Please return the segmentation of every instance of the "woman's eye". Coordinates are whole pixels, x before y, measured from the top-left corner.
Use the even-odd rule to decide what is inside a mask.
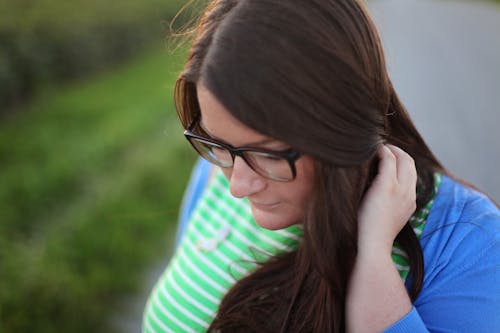
[[[270,161],[278,161],[282,159],[281,157],[270,155],[266,155],[268,156],[264,156],[264,158]]]
[[[264,154],[262,155],[260,155],[256,156],[256,160],[261,163],[277,163],[283,161],[283,158],[279,157],[280,156]]]
[[[227,159],[230,157],[230,153],[226,149],[217,147],[211,147],[211,151],[213,155],[220,159]]]

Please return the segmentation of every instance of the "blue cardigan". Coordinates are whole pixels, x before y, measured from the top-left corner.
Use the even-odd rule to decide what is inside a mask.
[[[500,332],[500,212],[492,202],[482,194],[468,188],[443,175],[443,179],[420,240],[423,251],[425,272],[422,290],[415,302],[412,311],[389,328],[387,332],[496,332]]]
[[[500,332],[500,212],[496,206],[483,195],[466,187],[443,175],[441,184],[428,218],[420,240],[423,251],[425,272],[422,291],[414,302],[412,311],[385,331],[392,333],[441,332]],[[208,162],[200,160],[197,164],[185,195],[181,212],[178,236],[178,242],[183,234],[191,213],[207,182],[211,167]],[[408,279],[407,288],[412,283]]]

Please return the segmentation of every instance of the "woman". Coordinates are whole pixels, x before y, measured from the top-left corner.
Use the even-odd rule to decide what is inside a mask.
[[[500,330],[500,211],[488,198],[451,178],[429,149],[415,128],[392,86],[386,70],[380,40],[363,4],[352,0],[219,0],[212,3],[200,21],[187,63],[176,84],[175,102],[187,138],[202,157],[220,167],[227,181],[218,174],[195,210],[192,224],[153,296],[146,314],[145,331],[283,332],[491,332]],[[226,197],[228,189],[235,198],[246,198],[244,202]],[[250,219],[248,207],[257,226],[248,226]]]

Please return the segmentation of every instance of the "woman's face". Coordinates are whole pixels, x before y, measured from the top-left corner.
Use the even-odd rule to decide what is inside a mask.
[[[248,166],[242,158],[237,156],[232,168],[221,168],[230,183],[230,191],[233,196],[240,198],[247,197],[250,202],[254,220],[263,228],[274,230],[281,229],[300,222],[304,215],[308,203],[312,196],[314,181],[314,163],[312,158],[308,156],[302,156],[295,162],[296,168],[296,178],[289,182],[274,181],[261,176]],[[212,138],[222,141],[236,147],[255,147],[273,150],[284,150],[290,147],[283,143],[261,134],[246,126],[232,116],[224,106],[205,88],[201,84],[197,84],[197,94],[201,112],[201,125]]]

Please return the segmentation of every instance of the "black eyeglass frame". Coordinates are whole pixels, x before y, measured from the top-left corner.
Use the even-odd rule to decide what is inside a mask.
[[[196,151],[203,157],[203,155],[191,140],[201,140],[211,144],[217,145],[229,151],[231,155],[233,163],[230,167],[234,166],[235,157],[238,156],[242,158],[250,168],[260,175],[264,177],[272,180],[286,182],[294,180],[296,176],[296,170],[295,163],[302,155],[301,153],[291,148],[283,151],[278,151],[254,147],[235,147],[229,144],[220,141],[195,134],[193,130],[199,120],[200,116],[196,116],[193,120],[188,129],[184,131],[184,135]],[[264,153],[279,158],[285,159],[288,163],[292,172],[292,179],[283,180],[272,178],[255,168],[245,155],[248,152]]]

